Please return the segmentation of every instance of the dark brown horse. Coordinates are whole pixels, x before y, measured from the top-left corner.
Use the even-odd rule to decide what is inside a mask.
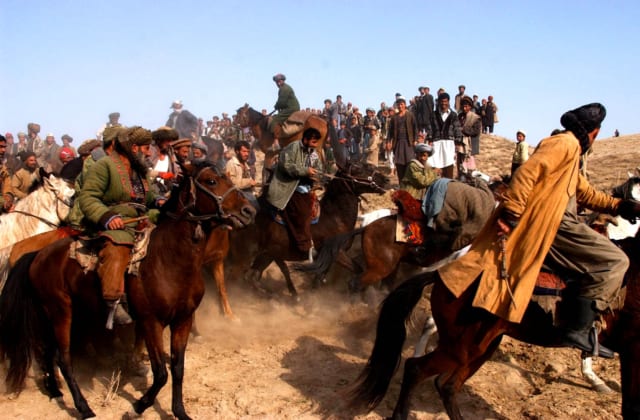
[[[375,344],[368,362],[357,383],[354,393],[354,404],[363,404],[372,409],[383,399],[393,375],[399,365],[403,344],[406,338],[405,324],[422,295],[423,289],[432,283],[431,308],[439,333],[439,341],[435,350],[425,356],[409,358],[405,364],[401,390],[393,414],[393,419],[407,419],[410,397],[416,386],[431,376],[438,375],[435,384],[448,414],[453,419],[462,419],[456,398],[457,393],[466,381],[488,360],[498,347],[504,334],[528,343],[548,347],[556,347],[561,345],[561,333],[553,325],[552,316],[543,310],[536,303],[530,303],[521,323],[517,324],[508,322],[485,311],[471,306],[476,286],[469,287],[458,299],[444,286],[436,271],[420,274],[408,280],[391,293],[382,305],[378,322]],[[637,257],[640,253],[640,232],[634,236],[618,242],[630,259],[630,265],[626,277],[626,283],[621,292],[624,302],[622,307],[604,315],[604,328],[598,337],[601,343],[619,353],[621,365],[622,393],[622,416],[626,419],[640,419],[640,264]]]
[[[349,283],[351,292],[385,281],[391,281],[397,273],[400,262],[421,266],[427,266],[436,262],[455,251],[469,244],[481,229],[495,207],[494,192],[481,180],[478,188],[461,182],[453,182],[449,183],[442,210],[435,219],[436,230],[430,229],[424,232],[425,240],[421,256],[415,252],[416,245],[396,241],[396,215],[387,216],[374,221],[363,228],[330,239],[321,251],[313,264],[295,265],[302,271],[312,271],[318,276],[327,271],[333,262],[337,262],[349,270],[353,271],[356,275]],[[361,249],[364,267],[347,255],[345,250],[357,234],[361,234]],[[493,183],[492,188],[496,188],[504,183]]]
[[[358,163],[339,170],[335,175],[329,176],[330,180],[325,187],[325,192],[320,203],[321,212],[318,222],[312,225],[313,244],[320,250],[327,239],[338,234],[353,230],[357,219],[359,206],[359,196],[364,193],[384,193],[383,187],[388,184],[388,178],[371,165]],[[285,277],[289,292],[297,300],[297,292],[291,280],[290,273],[285,261],[297,261],[308,258],[300,252],[291,241],[286,227],[274,221],[272,207],[262,198],[261,209],[256,218],[256,223],[247,232],[243,232],[238,235],[232,234],[232,240],[244,240],[233,236],[243,237],[245,233],[250,234],[256,239],[257,253],[251,265],[251,270],[247,272],[245,277],[256,285],[260,286],[259,280],[263,272],[274,260]],[[240,256],[234,256],[235,260],[249,258],[248,253]]]
[[[201,272],[207,240],[213,232],[226,226],[242,228],[253,221],[255,210],[229,180],[208,164],[185,165],[183,179],[162,209],[157,226],[152,232],[146,258],[141,261],[138,275],[127,277],[126,288],[130,310],[136,321],[136,335],[145,340],[154,376],[153,384],[134,405],[135,412],[140,413],[153,404],[158,393],[168,380],[162,334],[167,325],[171,331],[172,412],[178,419],[189,419],[184,408],[182,392],[185,350],[194,314],[205,292]],[[52,397],[62,396],[54,375],[54,355],[58,354],[57,363],[70,389],[75,406],[84,419],[95,415],[84,398],[72,372],[70,349],[72,321],[81,323],[92,317],[99,321],[94,328],[103,328],[107,309],[101,299],[100,282],[93,270],[85,274],[78,263],[67,256],[72,238],[66,238],[49,245],[37,253],[27,254],[17,262],[0,297],[0,339],[1,355],[11,363],[6,380],[10,390],[21,390],[34,352],[45,373],[45,388]]]
[[[237,110],[236,122],[243,128],[250,128],[254,136],[261,151],[266,154],[271,151],[274,143],[274,135],[270,132],[268,127],[269,121],[269,116],[266,116],[250,107],[247,103]],[[305,120],[303,128],[300,132],[292,136],[282,137],[278,137],[279,143],[281,148],[296,140],[301,140],[303,131],[309,128],[315,128],[320,132],[321,136],[317,150],[321,154],[321,158],[324,159],[323,154],[324,146],[328,133],[328,125],[324,118],[315,114],[298,111],[299,113],[304,114]]]

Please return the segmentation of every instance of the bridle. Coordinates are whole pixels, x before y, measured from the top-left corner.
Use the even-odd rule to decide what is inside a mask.
[[[225,212],[223,206],[224,200],[233,192],[239,190],[235,185],[230,188],[221,195],[216,194],[202,184],[198,179],[202,172],[208,169],[216,171],[213,167],[208,166],[199,170],[196,175],[189,178],[190,182],[190,187],[189,191],[191,199],[185,206],[183,202],[183,209],[180,215],[171,212],[167,212],[168,216],[174,219],[182,219],[200,224],[204,221],[217,220],[226,220],[231,216]],[[211,214],[197,215],[190,211],[197,205],[197,192],[198,190],[210,197],[216,202],[216,212]]]
[[[326,178],[333,179],[340,179],[348,182],[346,183],[350,191],[353,195],[357,195],[354,189],[354,185],[362,185],[370,188],[380,193],[384,193],[386,190],[375,182],[375,176],[379,173],[376,167],[372,173],[366,177],[357,177],[352,174],[353,165],[349,165],[345,175],[339,175],[323,174]]]

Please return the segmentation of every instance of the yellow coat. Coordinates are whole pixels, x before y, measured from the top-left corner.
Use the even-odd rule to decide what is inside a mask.
[[[516,172],[501,206],[495,211],[474,241],[470,250],[465,256],[438,270],[445,285],[455,296],[459,296],[481,275],[473,306],[482,308],[510,322],[520,322],[531,297],[539,271],[555,237],[570,198],[575,195],[578,204],[593,210],[616,214],[620,200],[594,189],[579,173],[580,154],[581,150],[578,139],[569,131],[542,140],[530,158]],[[520,218],[519,224],[511,233],[506,243],[506,264],[508,272],[508,283],[514,296],[513,303],[508,291],[507,281],[501,278],[502,257],[500,243],[498,239],[496,221],[503,208]]]

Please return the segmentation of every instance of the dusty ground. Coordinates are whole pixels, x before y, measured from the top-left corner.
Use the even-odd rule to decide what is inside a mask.
[[[201,342],[190,342],[187,354],[184,394],[187,411],[196,419],[264,419],[287,418],[304,419],[331,418],[375,419],[390,415],[399,391],[400,377],[396,375],[387,396],[376,410],[370,413],[349,411],[344,404],[345,392],[365,363],[371,348],[377,314],[375,309],[358,302],[352,303],[346,294],[345,273],[335,270],[331,283],[319,291],[310,291],[304,278],[295,278],[302,291],[302,302],[293,306],[276,270],[270,268],[266,274],[268,286],[274,290],[274,297],[269,300],[250,291],[238,280],[228,279],[231,303],[241,322],[235,323],[224,320],[218,314],[214,290],[210,290],[198,313],[198,320],[205,336]],[[459,397],[462,411],[468,419],[619,419],[620,393],[597,394],[588,389],[579,371],[579,351],[564,349],[541,349],[506,338],[496,354],[465,386]],[[123,375],[113,397],[108,395],[110,378],[117,370],[107,362],[98,363],[87,359],[77,361],[77,371],[83,392],[100,418],[119,419],[130,409],[132,401],[141,396],[151,379]],[[26,419],[38,418],[61,419],[77,416],[67,388],[63,386],[63,401],[50,401],[36,384],[37,372],[28,377],[26,390],[19,396],[0,396],[0,417]],[[628,137],[598,142],[589,167],[596,185],[607,188],[624,180],[626,171],[635,168],[640,162],[636,151],[639,137]],[[480,168],[489,174],[508,172],[513,144],[499,138],[483,138]],[[418,388],[410,416],[419,419],[447,419],[431,381]],[[143,414],[144,419],[171,418],[170,382],[161,392],[157,403]],[[595,371],[615,389],[619,390],[618,359],[611,361],[600,360],[595,363]],[[404,356],[409,355],[416,336],[414,332],[408,339]],[[418,311],[420,320],[425,311]]]

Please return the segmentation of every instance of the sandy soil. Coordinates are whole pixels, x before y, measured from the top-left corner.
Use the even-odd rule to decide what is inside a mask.
[[[301,277],[294,278],[301,291],[302,301],[296,305],[292,303],[277,271],[271,267],[265,274],[266,284],[274,291],[271,299],[258,295],[237,279],[228,279],[232,306],[241,322],[229,322],[219,315],[212,285],[197,315],[203,338],[198,342],[191,340],[187,351],[184,390],[186,410],[196,419],[320,419],[377,419],[390,415],[399,391],[400,378],[397,374],[386,397],[377,409],[370,413],[349,411],[345,405],[345,393],[364,365],[371,349],[377,315],[376,308],[367,306],[357,299],[350,299],[346,292],[347,274],[336,268],[328,285],[320,290],[310,290],[307,280]],[[498,351],[464,387],[459,397],[463,414],[470,419],[620,419],[619,361],[596,360],[594,370],[617,392],[597,395],[581,377],[578,351],[567,349],[545,349],[523,344],[506,338]],[[151,377],[138,377],[123,373],[117,386],[113,386],[112,376],[120,371],[112,361],[87,358],[76,359],[76,370],[82,390],[99,418],[112,419],[126,418],[132,402],[151,384]],[[78,416],[67,388],[63,385],[64,399],[51,402],[41,389],[38,372],[31,372],[25,390],[18,396],[0,395],[0,417],[20,419],[47,418],[53,420]],[[507,173],[513,144],[499,138],[483,138],[482,169],[490,173]],[[418,388],[413,403],[411,417],[418,419],[447,419],[431,380]],[[616,160],[615,166],[590,165],[598,178],[593,181],[604,189],[613,185],[627,169],[635,168],[638,161],[636,154]],[[170,381],[161,392],[157,402],[140,417],[146,419],[171,418],[171,390]],[[607,156],[605,162],[611,162],[611,149],[637,150],[638,137],[615,140],[596,149],[594,159],[600,153]],[[409,356],[418,335],[414,331],[407,341],[404,357]],[[425,315],[425,308],[417,311],[417,326]]]

